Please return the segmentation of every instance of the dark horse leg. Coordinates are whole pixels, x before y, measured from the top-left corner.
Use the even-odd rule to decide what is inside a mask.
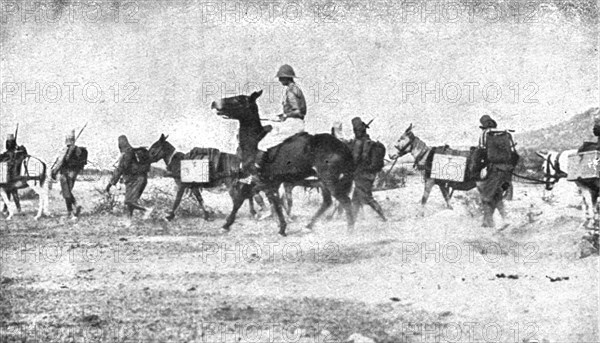
[[[322,188],[323,203],[308,225],[307,228],[311,229],[322,214],[331,206],[332,202],[331,194],[339,203],[339,204],[346,214],[348,226],[348,230],[351,231],[354,229],[355,219],[355,214],[352,208],[352,202],[349,196],[350,190],[352,186],[352,175],[345,175],[342,180],[326,180],[323,177]]]
[[[249,200],[249,209],[250,213],[253,218],[256,217],[257,213],[254,207],[254,197],[251,197],[247,200]]]
[[[424,216],[424,212],[425,206],[428,200],[428,198],[433,187],[436,183],[434,179],[428,178],[426,178],[424,184],[424,192],[421,201],[421,207],[419,211],[419,216]]]
[[[226,221],[222,228],[225,231],[229,231],[231,226],[235,220],[237,213],[243,204],[244,200],[250,198],[256,194],[251,185],[235,182],[230,188],[229,193],[232,199],[233,205],[232,211],[226,219]]]
[[[171,221],[175,216],[175,212],[178,207],[180,204],[184,193],[186,188],[187,187],[180,183],[177,184],[178,189],[177,190],[176,197],[171,210],[167,215],[165,218],[166,220]]]
[[[292,193],[294,186],[292,183],[283,183],[284,187],[283,202],[284,207],[289,218],[290,217],[292,216],[291,214],[293,203],[293,193]]]
[[[324,187],[322,191],[323,202],[318,210],[312,218],[310,222],[305,226],[309,229],[312,229],[314,225],[319,218],[332,204],[332,198],[330,190],[325,187]]]
[[[192,186],[191,191],[199,203],[200,206],[203,212],[204,218],[204,220],[208,221],[209,219],[209,214],[204,205],[203,199],[200,192],[199,187],[193,187]]]
[[[279,221],[280,231],[279,229],[279,234],[284,237],[288,234],[286,234],[287,223],[286,223],[282,207],[281,199],[278,192],[280,185],[281,184],[276,183],[270,184],[268,189],[265,189],[265,192],[268,198],[270,203],[276,214]]]
[[[448,209],[453,209],[453,208],[450,203],[451,195],[449,186],[446,184],[438,184],[438,185],[446,203]]]

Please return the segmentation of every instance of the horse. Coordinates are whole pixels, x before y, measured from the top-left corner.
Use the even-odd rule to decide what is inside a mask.
[[[413,127],[412,122],[409,126],[397,141],[396,149],[398,150],[397,157],[401,157],[409,153],[414,157],[415,161],[414,163],[419,170],[426,170],[428,158],[432,152],[433,148],[428,146],[412,132]],[[443,196],[448,209],[452,209],[450,202],[454,190],[469,191],[477,186],[476,182],[472,180],[467,180],[462,182],[434,179],[430,177],[430,173],[424,172],[424,192],[421,201],[421,214],[424,214],[424,209],[434,184],[438,186]]]
[[[186,183],[182,182],[179,174],[181,162],[184,158],[185,154],[181,152],[177,152],[174,146],[167,141],[168,136],[162,134],[156,142],[152,144],[149,150],[150,159],[152,163],[158,162],[162,159],[167,167],[167,170],[175,170],[173,177],[177,187],[176,197],[171,210],[164,219],[170,221],[174,219],[176,210],[180,204],[184,193],[186,189],[190,189],[202,209],[205,220],[209,220],[209,214],[204,205],[200,190],[203,188],[214,188],[224,185],[230,189],[235,180],[239,178],[239,171],[240,161],[239,157],[233,154],[220,153],[217,174],[213,180],[207,183]],[[255,217],[257,214],[255,210],[252,195],[249,198],[249,206],[251,215]],[[256,201],[263,207],[262,199]]]
[[[352,230],[354,226],[354,216],[349,195],[352,184],[355,168],[351,152],[345,144],[330,134],[318,134],[312,135],[305,132],[292,136],[276,147],[267,151],[268,160],[263,167],[258,185],[252,184],[257,188],[265,191],[270,202],[273,206],[279,221],[279,235],[286,236],[287,225],[282,210],[281,200],[277,191],[282,183],[299,181],[311,176],[317,176],[323,186],[322,191],[323,202],[306,227],[311,230],[319,217],[332,205],[332,195],[338,200],[346,212],[348,229]],[[270,126],[262,127],[256,100],[263,94],[261,90],[248,95],[241,95],[220,99],[212,102],[211,109],[216,110],[216,114],[222,118],[237,120],[239,124],[239,135],[243,169],[246,173],[252,170],[258,153],[258,143],[269,131]],[[222,229],[228,232],[235,219],[236,214],[244,200],[243,194],[238,194],[234,199],[234,207],[227,219]]]
[[[550,192],[556,183],[561,179],[568,176],[567,172],[569,163],[569,156],[574,155],[578,153],[578,149],[571,149],[559,152],[551,151],[545,153],[538,151],[535,153],[543,159],[542,169],[544,174],[544,180],[546,184],[545,189]],[[598,208],[598,199],[600,192],[599,183],[599,179],[587,179],[583,180],[574,181],[578,188],[578,190],[583,199],[584,204],[585,220],[581,227],[588,228],[598,228],[600,224],[600,211]]]
[[[7,207],[9,213],[5,220],[11,220],[15,212],[15,205],[9,200],[9,194],[14,194],[18,190],[29,188],[33,190],[39,197],[38,211],[34,219],[37,220],[44,215],[49,215],[48,202],[49,204],[49,182],[47,182],[47,167],[45,163],[39,159],[27,154],[21,162],[21,175],[8,180],[6,183],[0,183],[0,196],[2,200]]]

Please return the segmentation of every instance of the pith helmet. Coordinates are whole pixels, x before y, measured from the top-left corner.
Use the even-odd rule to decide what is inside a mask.
[[[290,65],[284,64],[279,69],[275,77],[277,78],[282,77],[297,78],[293,69]]]
[[[14,134],[8,134],[6,140],[9,141],[14,141],[15,139],[15,138]]]
[[[497,125],[496,121],[492,119],[489,115],[483,115],[480,119],[481,126],[479,127],[482,129],[496,128],[498,126]]]
[[[65,144],[74,144],[75,142],[75,132],[73,129],[69,134],[65,136]]]

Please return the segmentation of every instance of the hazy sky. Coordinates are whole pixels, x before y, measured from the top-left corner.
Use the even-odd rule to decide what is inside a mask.
[[[350,118],[359,115],[366,121],[375,118],[370,133],[390,146],[412,121],[416,134],[431,144],[469,145],[477,142],[478,118],[483,114],[492,114],[502,127],[523,131],[554,124],[600,103],[598,96],[598,31],[588,18],[577,16],[577,9],[563,12],[550,4],[533,8],[505,9],[500,17],[491,9],[478,8],[472,13],[458,1],[453,8],[436,2],[426,7],[407,7],[397,2],[354,8],[347,2],[331,2],[335,7],[314,3],[281,1],[252,7],[243,2],[146,1],[122,3],[117,13],[113,3],[103,2],[95,7],[67,5],[59,12],[43,7],[32,13],[32,2],[19,3],[4,11],[0,30],[1,82],[0,133],[3,139],[20,122],[20,143],[26,144],[32,154],[50,160],[70,129],[77,129],[90,122],[79,143],[88,147],[91,162],[106,167],[118,156],[116,141],[119,134],[127,134],[134,145],[150,145],[161,133],[170,134],[170,139],[179,149],[188,150],[195,146],[211,146],[232,151],[235,147],[236,123],[217,118],[210,110],[211,100],[261,88],[266,92],[258,102],[262,115],[279,113],[282,87],[273,78],[280,64],[292,64],[308,101],[307,131],[326,132],[334,121],[342,121],[350,134]]]

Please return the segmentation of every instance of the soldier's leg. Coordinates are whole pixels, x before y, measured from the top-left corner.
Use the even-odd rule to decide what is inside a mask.
[[[363,201],[371,207],[380,217],[383,221],[387,221],[387,220],[380,205],[374,198],[372,193],[372,189],[374,184],[375,179],[375,175],[365,178],[363,183],[362,192]]]
[[[352,210],[356,220],[356,217],[357,219],[359,209],[360,209],[362,201],[362,196],[361,187],[359,186],[360,182],[361,181],[357,178],[355,181],[354,191],[353,192],[351,201],[352,205]]]
[[[146,208],[139,205],[138,201],[141,196],[143,189],[145,185],[141,179],[132,177],[126,181],[126,185],[125,204],[127,206],[130,216],[132,216],[134,210],[146,211]]]
[[[68,214],[69,215],[71,215],[73,210],[73,206],[72,201],[68,175],[64,174],[61,174],[60,179],[61,192],[65,202]]]
[[[68,183],[71,202],[71,203],[74,208],[74,217],[78,217],[81,211],[81,206],[78,205],[77,202],[76,198],[74,196],[73,191],[77,176],[77,172],[70,172],[68,175]]]
[[[485,227],[494,227],[494,223],[493,216],[495,210],[495,206],[492,201],[484,201],[482,202],[483,214],[483,222],[482,226]]]
[[[19,197],[18,190],[16,189],[11,192],[12,193],[12,197],[16,207],[17,211],[17,212],[21,212],[20,198]]]

